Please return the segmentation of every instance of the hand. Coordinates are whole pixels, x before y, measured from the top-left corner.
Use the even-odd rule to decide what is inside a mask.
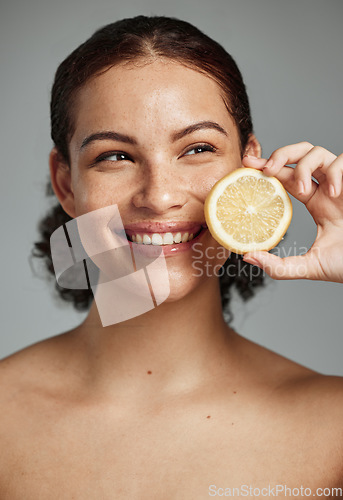
[[[268,176],[274,176],[279,179],[289,193],[304,204],[312,216],[317,226],[317,236],[312,246],[305,255],[282,258],[267,252],[250,252],[244,255],[244,260],[260,267],[274,279],[306,279],[330,281],[343,283],[343,180],[343,154],[337,156],[322,147],[314,146],[306,141],[276,149],[268,159],[256,158],[248,156],[243,157],[243,166],[260,169]],[[296,164],[295,169],[286,164]],[[319,182],[312,181],[311,176]]]

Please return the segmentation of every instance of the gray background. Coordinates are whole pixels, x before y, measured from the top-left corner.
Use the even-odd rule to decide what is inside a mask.
[[[49,126],[49,93],[57,65],[76,47],[101,26],[115,20],[140,14],[173,16],[191,22],[224,46],[236,59],[245,79],[250,97],[255,129],[266,157],[277,147],[305,140],[324,146],[336,154],[342,153],[343,79],[343,3],[339,0],[188,0],[159,1],[155,0],[120,1],[116,0],[56,0],[9,0],[1,5],[0,43],[1,51],[1,217],[1,239],[2,263],[0,358],[28,345],[66,330],[79,324],[86,314],[74,312],[71,306],[54,303],[52,296],[53,283],[49,284],[33,275],[28,259],[33,242],[37,236],[37,222],[50,206],[44,194],[48,171],[48,155],[51,145]],[[239,333],[289,358],[323,373],[343,375],[342,284],[299,281],[273,281],[248,304],[233,299],[235,317],[234,326]],[[294,200],[294,216],[284,244],[285,251],[311,245],[317,231],[311,217],[300,203]]]

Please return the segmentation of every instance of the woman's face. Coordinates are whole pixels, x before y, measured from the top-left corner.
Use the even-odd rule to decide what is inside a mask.
[[[205,199],[214,183],[231,171],[241,166],[240,145],[237,129],[224,104],[219,87],[212,79],[198,72],[171,61],[157,60],[149,63],[116,66],[87,82],[78,94],[75,115],[75,130],[70,143],[71,185],[73,209],[67,210],[73,218],[100,208],[117,205],[128,239],[168,243],[162,246],[168,269],[171,292],[168,300],[175,300],[187,294],[202,282],[214,276],[229,255],[211,236],[205,226],[204,209]],[[185,239],[193,234],[193,242],[168,244],[177,237]]]

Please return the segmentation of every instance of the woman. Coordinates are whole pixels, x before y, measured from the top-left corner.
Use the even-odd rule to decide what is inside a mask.
[[[302,487],[313,496],[320,496],[319,488],[328,488],[332,497],[337,496],[331,488],[343,487],[343,379],[324,376],[290,361],[239,336],[223,320],[219,282],[215,274],[193,272],[194,250],[192,242],[173,243],[161,246],[167,266],[170,292],[166,300],[146,313],[104,327],[94,300],[86,320],[77,328],[34,345],[7,358],[1,363],[2,443],[0,495],[3,499],[119,498],[198,499],[224,495],[236,488],[250,487],[249,497],[269,496],[292,496],[282,486],[295,492]],[[224,49],[189,24],[175,19],[139,16],[106,26],[72,53],[58,68],[52,94],[51,113],[54,147],[50,156],[51,185],[63,211],[55,212],[59,226],[67,221],[116,205],[132,248],[138,246],[137,234],[147,244],[154,233],[164,238],[167,233],[194,234],[204,251],[201,264],[206,265],[206,250],[211,249],[213,268],[226,262],[229,256],[204,227],[203,205],[208,192],[217,180],[242,165],[262,169],[268,175],[275,175],[293,196],[305,203],[318,226],[317,240],[306,256],[283,259],[265,253],[247,254],[243,260],[262,267],[274,278],[343,281],[343,206],[342,183],[343,157],[303,142],[279,148],[267,159],[261,158],[261,147],[252,130],[248,101],[238,68]],[[87,304],[92,294],[73,290],[72,299],[75,304]],[[295,170],[285,166],[296,163]]]

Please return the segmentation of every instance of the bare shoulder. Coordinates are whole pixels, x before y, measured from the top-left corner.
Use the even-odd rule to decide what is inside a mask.
[[[281,454],[283,449],[304,456],[304,460],[308,465],[310,474],[324,463],[326,464],[323,470],[329,483],[343,487],[341,483],[343,475],[343,377],[324,375],[301,365],[255,343],[238,337],[239,348],[243,354],[241,358],[245,359],[244,365],[249,371],[249,380],[253,382],[259,400],[262,404],[264,418],[278,437],[278,450]],[[289,460],[293,459],[291,454]]]
[[[284,410],[291,419],[292,414],[298,419],[306,419],[308,427],[312,425],[318,436],[321,429],[328,436],[332,433],[337,444],[341,446],[343,454],[343,377],[337,376],[325,375],[301,365],[257,344],[240,337],[239,342],[246,358],[251,375],[255,374],[255,378],[259,378],[260,382],[270,389],[275,400]],[[323,422],[326,423],[323,429]]]
[[[274,386],[278,386],[287,392],[290,391],[303,391],[307,394],[316,397],[320,396],[329,398],[334,396],[343,397],[343,377],[325,375],[289,359],[267,348],[253,342],[237,334],[237,342],[241,357],[244,356],[246,364],[249,366],[251,371],[258,373],[260,378],[270,382]]]
[[[309,443],[309,463],[315,457],[320,457],[321,463],[325,463],[325,473],[334,486],[343,488],[343,378],[338,376],[325,375],[316,372],[289,379],[280,388],[280,395],[283,399],[283,408],[288,411],[287,417],[295,422],[292,428],[293,432],[300,431],[306,437],[304,444]]]
[[[68,350],[70,357],[71,353],[72,339],[74,330],[70,330],[28,346],[0,360],[0,400],[1,404],[8,402],[14,403],[16,398],[22,397],[26,394],[39,391],[54,385],[59,381],[65,367],[68,362]]]

